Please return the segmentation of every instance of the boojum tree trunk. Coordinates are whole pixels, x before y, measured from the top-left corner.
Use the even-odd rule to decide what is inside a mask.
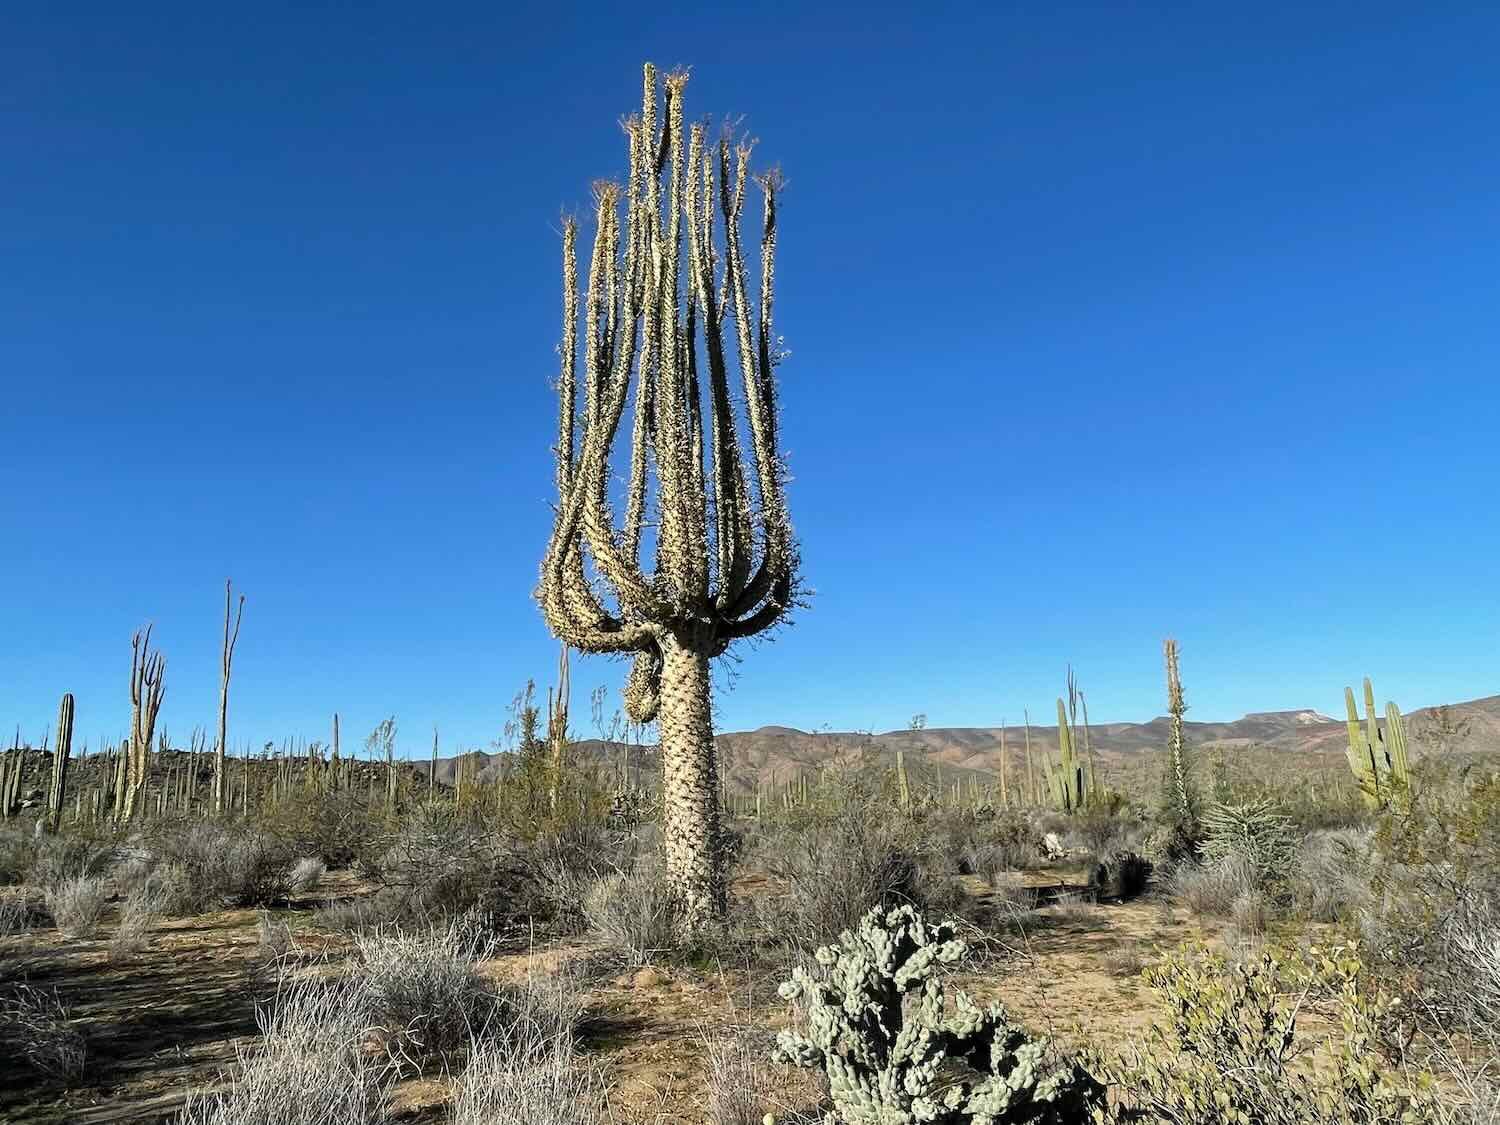
[[[630,171],[626,184],[596,184],[594,241],[580,334],[576,222],[565,222],[563,236],[563,329],[557,469],[559,504],[536,595],[549,625],[560,640],[583,653],[634,653],[624,695],[626,715],[634,724],[659,720],[664,776],[665,863],[688,929],[704,923],[724,902],[712,720],[710,663],[735,641],[761,633],[783,620],[798,591],[798,552],[785,501],[774,370],[782,355],[772,327],[778,174],[755,177],[764,198],[758,294],[752,306],[741,229],[751,147],[724,134],[714,146],[701,123],[684,129],[684,72],[667,76],[661,124],[657,71],[646,65],[641,115],[626,120]],[[632,407],[623,517],[616,519],[612,451],[628,404]],[[725,337],[733,341],[743,409],[731,392],[731,359]],[[583,337],[583,372],[578,371],[579,334]]]

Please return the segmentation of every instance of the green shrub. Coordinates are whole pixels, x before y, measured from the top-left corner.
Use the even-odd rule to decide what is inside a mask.
[[[1203,815],[1202,827],[1205,836],[1201,851],[1205,864],[1214,865],[1234,857],[1248,864],[1254,875],[1257,886],[1264,888],[1286,880],[1294,869],[1297,843],[1290,821],[1269,801],[1262,800],[1238,804],[1217,804]]]
[[[1400,1125],[1434,1120],[1439,1108],[1430,1074],[1386,1070],[1376,1050],[1377,1029],[1394,1001],[1370,994],[1358,947],[1349,946],[1285,957],[1262,949],[1235,963],[1222,955],[1184,949],[1146,970],[1146,979],[1160,996],[1169,1017],[1120,1053],[1091,1055],[1092,1070],[1115,1089],[1108,1121],[1167,1121],[1180,1125]],[[1297,1028],[1302,1014],[1316,1010],[1334,1029],[1320,1051],[1304,1061],[1310,1047]]]

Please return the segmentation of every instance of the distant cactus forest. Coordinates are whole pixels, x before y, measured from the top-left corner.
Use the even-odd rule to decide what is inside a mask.
[[[434,728],[427,756],[397,755],[398,716],[353,732],[330,706],[325,729],[265,741],[236,721],[238,639],[259,627],[255,594],[224,585],[216,724],[168,733],[175,663],[151,624],[119,642],[119,697],[87,701],[92,714],[117,708],[123,736],[88,746],[76,729],[77,700],[63,693],[47,731],[16,731],[0,762],[0,1120],[51,1124],[171,1120],[186,1125],[349,1125],[409,1121],[480,1125],[646,1123],[885,1125],[1154,1122],[1176,1125],[1492,1125],[1500,1119],[1500,709],[1496,698],[1404,713],[1366,678],[1345,690],[1343,714],[1261,713],[1230,723],[1192,722],[1194,652],[1168,638],[1151,661],[1163,717],[1148,723],[1101,722],[1072,667],[1033,709],[983,728],[933,729],[922,714],[895,732],[719,731],[714,720],[715,663],[734,652],[749,678],[777,651],[744,646],[812,610],[781,431],[779,295],[781,171],[760,166],[743,131],[710,126],[688,108],[689,72],[644,67],[638,108],[621,121],[620,178],[593,185],[592,214],[560,223],[556,410],[544,427],[555,457],[550,534],[537,544],[536,610],[557,642],[557,664],[518,690],[494,744],[461,750]],[[629,667],[621,694],[573,698],[576,668],[614,656]]]

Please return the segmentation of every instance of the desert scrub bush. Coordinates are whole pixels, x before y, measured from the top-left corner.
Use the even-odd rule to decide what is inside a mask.
[[[169,893],[162,894],[162,909],[174,914],[191,914],[229,907],[266,905],[285,898],[289,889],[289,874],[297,853],[285,842],[254,826],[212,821],[179,821],[162,824],[147,837],[147,845],[155,861],[154,868],[173,868]]]
[[[46,906],[58,930],[67,936],[77,938],[91,937],[97,928],[109,896],[105,881],[100,877],[75,875],[49,886],[45,893]]]
[[[1328,923],[1353,921],[1372,904],[1370,861],[1371,833],[1365,830],[1342,829],[1314,832],[1302,840],[1289,888],[1293,906],[1300,916],[1309,920]]]
[[[1143,846],[1148,830],[1142,821],[1122,807],[1118,801],[1100,800],[1086,806],[1076,815],[1066,831],[1069,840],[1086,849],[1092,857],[1102,858],[1116,852],[1139,851]]]
[[[854,929],[816,952],[817,972],[798,966],[780,994],[800,1007],[806,1032],[789,1029],[778,1034],[776,1057],[802,1067],[824,1070],[834,1111],[826,1120],[855,1125],[921,1121],[945,1125],[1035,1122],[1059,1125],[1080,1121],[1099,1103],[1101,1088],[1081,1067],[1052,1056],[1046,1040],[1029,1036],[998,1004],[982,1010],[961,990],[949,995],[937,971],[958,960],[967,952],[952,922],[929,924],[911,907],[869,910]]]
[[[290,853],[300,856],[315,856],[334,869],[374,865],[390,832],[395,827],[384,809],[370,809],[364,788],[306,790],[292,793],[258,813],[255,822],[257,828],[281,841]]]
[[[296,861],[289,871],[287,880],[289,892],[293,894],[303,894],[316,890],[328,868],[322,859],[312,856],[305,856]]]
[[[937,875],[921,861],[911,825],[868,802],[852,800],[828,813],[793,824],[777,824],[761,838],[759,848],[761,865],[787,888],[785,894],[759,905],[766,939],[804,949],[815,947],[859,922],[870,908],[909,904],[921,909],[955,906],[962,896],[947,876]]]
[[[980,876],[993,885],[1001,872],[1028,870],[1039,865],[1042,853],[1041,834],[1026,815],[1016,810],[999,810],[992,816],[976,816],[952,810],[944,820],[946,827],[939,840],[949,859],[950,870]],[[923,822],[922,833],[927,834],[932,817]]]
[[[379,897],[366,909],[367,922],[404,926],[443,925],[463,915],[486,919],[491,929],[499,929],[508,916],[532,916],[546,911],[538,902],[535,875],[516,844],[445,804],[423,805],[385,839],[384,849],[369,873],[382,885]]]
[[[677,916],[674,899],[664,871],[653,864],[645,864],[633,870],[609,874],[595,880],[583,894],[581,906],[589,931],[630,967],[643,966],[677,948]]]
[[[44,896],[33,891],[0,895],[0,937],[6,937],[52,925],[52,919],[47,910]]]
[[[603,873],[632,871],[659,855],[659,847],[648,832],[610,830],[600,823],[578,820],[561,823],[555,832],[537,835],[525,843],[518,861],[530,874],[534,889],[534,901],[529,905],[532,915],[547,919],[558,932],[581,932],[591,925],[582,908],[583,897]]]
[[[133,889],[123,901],[115,929],[110,939],[108,955],[111,962],[121,962],[126,961],[146,949],[149,943],[150,932],[160,917],[160,906],[150,887],[143,884]]]
[[[372,1005],[367,980],[357,974],[333,980],[303,979],[283,975],[273,1000],[256,1011],[261,1037],[255,1044],[237,1046],[238,1065],[225,1092],[193,1098],[179,1120],[182,1125],[374,1125],[383,1120],[383,1101],[389,1075],[383,1058],[364,1049]]]
[[[1357,946],[1345,946],[1287,957],[1263,950],[1239,963],[1205,951],[1180,950],[1147,970],[1145,976],[1167,1009],[1169,1018],[1116,1054],[1090,1054],[1090,1069],[1113,1088],[1108,1121],[1160,1121],[1183,1125],[1399,1125],[1436,1120],[1440,1109],[1431,1075],[1384,1068],[1378,1055],[1376,1031],[1393,1001],[1370,993]],[[1333,1029],[1318,1052],[1297,1031],[1300,1017],[1315,1008]]]
[[[111,845],[91,836],[68,834],[64,835],[43,835],[36,840],[29,868],[23,881],[35,886],[49,888],[73,879],[100,875],[108,866],[115,853]]]
[[[477,1035],[482,1035],[501,1015],[497,991],[476,971],[476,957],[451,929],[426,931],[385,930],[358,937],[356,945],[357,969],[369,1007],[370,1025],[378,1030],[379,1042],[395,1068],[404,1073],[421,1072],[438,1063],[451,1064]]]
[[[8,1060],[18,1060],[35,1072],[60,1081],[71,1081],[82,1073],[87,1057],[85,1039],[72,1024],[70,1012],[55,991],[49,992],[23,982],[17,982],[0,987],[0,1056]]]
[[[1260,893],[1254,864],[1243,856],[1230,855],[1216,863],[1184,864],[1176,869],[1167,883],[1167,893],[1172,900],[1185,906],[1195,914],[1206,914],[1221,918],[1228,917],[1236,902],[1245,895]]]
[[[39,845],[39,839],[34,832],[19,825],[0,825],[0,884],[11,885],[28,881]]]

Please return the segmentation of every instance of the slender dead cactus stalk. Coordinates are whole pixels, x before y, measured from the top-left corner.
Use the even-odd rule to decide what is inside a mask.
[[[244,595],[240,596],[237,612],[234,616],[233,631],[230,626],[232,594],[232,582],[226,579],[226,596],[224,618],[224,634],[221,662],[221,689],[218,714],[218,727],[213,776],[212,797],[215,816],[222,815],[225,809],[226,789],[226,753],[228,698],[233,653],[238,638],[245,600]]]
[[[627,715],[636,724],[658,719],[663,756],[666,868],[689,929],[723,909],[717,777],[712,745],[710,662],[736,640],[760,634],[783,620],[798,591],[798,550],[785,500],[785,472],[779,450],[775,367],[782,355],[772,325],[778,173],[755,177],[764,198],[758,302],[752,307],[740,226],[752,147],[725,136],[711,146],[701,123],[684,130],[684,71],[666,76],[664,121],[658,122],[658,73],[645,66],[642,114],[627,120],[629,182],[596,184],[594,245],[584,300],[583,371],[578,371],[579,301],[576,222],[566,221],[563,233],[563,328],[557,473],[559,504],[536,595],[549,626],[560,640],[584,653],[631,653],[635,658],[624,693]],[[611,493],[611,453],[635,384],[623,520],[617,520]],[[749,441],[744,453],[724,340],[726,328],[735,341]],[[716,202],[723,232],[714,231]]]

